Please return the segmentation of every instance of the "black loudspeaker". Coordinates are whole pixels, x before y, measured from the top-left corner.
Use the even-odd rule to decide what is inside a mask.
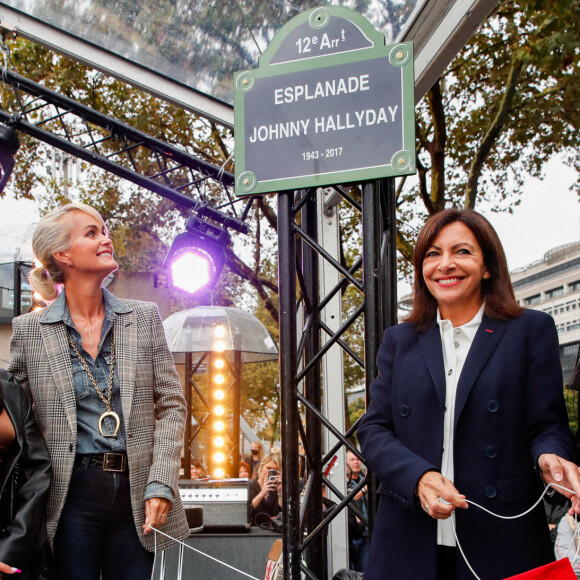
[[[251,523],[250,481],[245,479],[235,479],[231,480],[179,480],[180,495],[187,515],[189,510],[200,505],[203,509],[203,531],[249,531]]]

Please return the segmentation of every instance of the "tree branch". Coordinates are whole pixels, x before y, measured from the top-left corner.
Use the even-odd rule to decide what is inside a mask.
[[[270,204],[266,202],[266,196],[259,196],[257,202],[260,209],[263,215],[266,219],[274,231],[277,231],[277,216]]]
[[[256,290],[261,301],[276,323],[280,322],[277,308],[270,298],[266,290],[266,286],[277,293],[277,288],[270,282],[260,279],[251,268],[246,265],[233,251],[229,246],[225,248],[227,264],[231,271],[243,279],[248,281]]]
[[[513,99],[517,89],[519,77],[524,67],[524,62],[514,57],[510,63],[510,68],[507,77],[505,90],[497,112],[478,148],[469,167],[468,179],[466,185],[464,207],[474,209],[478,191],[478,181],[481,175],[486,160],[501,133],[504,128],[509,115],[512,110]]]
[[[428,94],[428,99],[429,107],[433,121],[433,138],[426,148],[431,158],[431,190],[430,197],[432,204],[430,210],[430,214],[436,213],[444,209],[445,201],[445,150],[447,137],[445,112],[443,105],[443,100],[441,88],[441,80],[439,79],[430,90]]]

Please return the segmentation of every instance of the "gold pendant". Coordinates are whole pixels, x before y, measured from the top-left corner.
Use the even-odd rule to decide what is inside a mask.
[[[105,411],[100,417],[98,423],[98,428],[101,435],[105,437],[116,437],[119,431],[120,425],[120,419],[118,414],[113,411]],[[112,417],[116,422],[116,427],[113,434],[104,434],[102,427],[102,421],[107,417]]]

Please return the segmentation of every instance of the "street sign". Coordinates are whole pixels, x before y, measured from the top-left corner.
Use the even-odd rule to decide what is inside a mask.
[[[327,6],[302,13],[287,23],[278,33],[260,59],[258,69],[239,72],[234,75],[234,106],[236,195],[260,194],[415,173],[414,88],[412,43],[402,43],[386,46],[384,37],[363,16],[348,8]]]

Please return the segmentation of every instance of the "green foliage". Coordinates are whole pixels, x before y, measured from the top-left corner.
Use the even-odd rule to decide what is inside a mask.
[[[475,207],[483,198],[499,211],[510,210],[519,202],[526,176],[541,177],[544,163],[556,154],[562,155],[570,165],[580,170],[579,113],[577,105],[580,88],[579,68],[580,42],[580,5],[579,1],[509,0],[501,3],[454,60],[446,72],[417,106],[417,139],[418,180],[403,180],[398,191],[399,249],[406,260],[410,260],[415,236],[425,218],[449,206]],[[580,179],[574,187],[580,191]]]
[[[575,434],[578,430],[579,425],[578,408],[578,391],[564,387],[564,396],[566,403],[567,411],[569,419],[570,427],[571,431]]]
[[[365,412],[365,399],[364,395],[359,397],[355,398],[349,403],[347,408],[348,424],[351,425],[355,423]]]

